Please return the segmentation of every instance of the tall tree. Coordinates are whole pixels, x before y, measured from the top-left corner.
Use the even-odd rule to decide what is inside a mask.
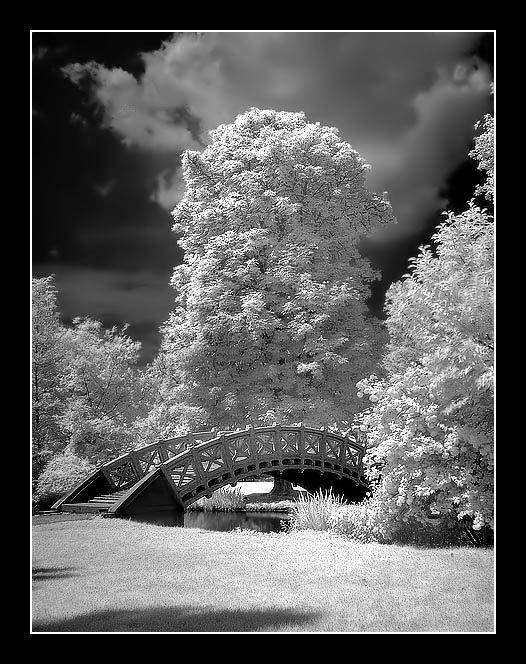
[[[306,121],[304,114],[253,109],[211,132],[211,142],[201,153],[188,151],[182,155],[186,194],[173,213],[180,244],[185,253],[183,264],[176,268],[171,282],[177,293],[176,306],[165,326],[159,360],[164,370],[162,407],[180,416],[183,427],[215,426],[223,429],[274,422],[303,422],[314,425],[348,422],[358,404],[351,385],[372,366],[380,348],[381,332],[378,322],[369,316],[365,302],[376,274],[357,248],[361,237],[394,220],[388,201],[366,189],[365,179],[369,167],[355,150],[339,137],[337,129]]]
[[[53,276],[32,280],[32,430],[33,473],[35,480],[53,454],[64,446],[67,441],[57,421],[63,399],[62,388],[65,349],[63,344],[65,330],[60,321],[57,302],[57,293]]]
[[[377,493],[382,498],[386,529],[392,533],[411,524],[427,527],[453,517],[469,524],[469,531],[475,540],[493,521],[493,351],[494,225],[491,215],[471,201],[465,212],[457,215],[450,213],[433,237],[434,247],[422,247],[405,278],[391,287],[387,295],[387,322],[390,338],[385,364],[388,378],[381,380],[373,376],[359,383],[358,388],[374,403],[362,418],[370,449],[368,458],[370,479],[381,482]],[[487,174],[485,182],[476,192],[493,201],[493,120],[488,115],[471,154]]]
[[[140,345],[127,336],[124,329],[105,329],[101,322],[88,319],[75,319],[69,328],[61,323],[54,277],[50,276],[32,281],[32,438],[34,497],[45,504],[52,502],[76,480],[100,462],[116,456],[123,450],[135,444],[138,424],[144,417],[144,380],[137,368]]]

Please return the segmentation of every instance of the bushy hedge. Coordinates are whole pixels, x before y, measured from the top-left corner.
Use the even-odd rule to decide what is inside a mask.
[[[40,509],[49,507],[64,494],[85,478],[97,468],[89,461],[70,452],[66,452],[54,456],[47,465],[38,479],[34,497]]]
[[[294,505],[291,511],[291,528],[298,530],[310,530],[327,531],[365,543],[373,542],[407,544],[431,546],[465,546],[475,543],[470,540],[464,524],[458,521],[454,516],[430,519],[428,524],[424,525],[420,522],[396,519],[385,511],[380,496],[374,496],[358,504],[347,504],[340,498],[331,493],[320,493],[300,498]]]

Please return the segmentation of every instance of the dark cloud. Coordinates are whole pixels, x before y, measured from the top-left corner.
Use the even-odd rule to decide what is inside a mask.
[[[93,187],[97,194],[103,198],[106,198],[112,191],[115,187],[117,180],[116,178],[111,178],[110,180],[104,183],[98,184],[94,184]]]
[[[43,60],[47,57],[49,53],[49,49],[45,46],[41,46],[41,47],[35,49],[33,53],[33,61],[38,61],[36,62]]]
[[[116,322],[127,322],[131,324],[148,323],[165,318],[173,301],[173,291],[165,279],[159,275],[146,271],[126,271],[73,266],[65,264],[48,263],[44,265],[34,265],[34,275],[38,277],[47,274],[54,274],[60,293],[61,309],[67,319],[76,316],[94,315]]]
[[[170,225],[160,226],[149,224],[145,221],[141,227],[133,218],[129,224],[111,225],[111,218],[104,223],[99,220],[78,230],[76,234],[74,251],[78,262],[88,266],[111,270],[112,269],[129,271],[147,269],[154,273],[165,276],[169,282],[171,274],[171,268],[182,259],[182,252],[176,243],[176,238],[170,229]]]
[[[93,268],[57,263],[34,264],[33,274],[35,278],[54,274],[58,293],[59,309],[64,320],[69,321],[78,316],[88,316],[101,320],[106,326],[130,324],[129,333],[143,342],[142,361],[149,361],[154,356],[154,347],[159,342],[158,328],[168,315],[173,306],[174,294],[167,277],[144,270],[128,271],[111,269]]]

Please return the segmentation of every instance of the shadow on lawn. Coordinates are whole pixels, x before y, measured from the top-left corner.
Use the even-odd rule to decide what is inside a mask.
[[[55,567],[33,567],[32,572],[32,577],[34,581],[39,581],[46,580],[70,578],[77,576],[77,574],[70,573],[77,569],[73,567],[65,567],[61,568]]]
[[[288,609],[250,610],[228,610],[200,609],[189,607],[175,607],[171,608],[149,608],[145,609],[102,611],[83,614],[71,619],[42,623],[35,622],[33,628],[34,632],[233,632],[262,630],[272,631],[279,626],[303,625],[313,620],[319,615],[311,612],[301,613]]]

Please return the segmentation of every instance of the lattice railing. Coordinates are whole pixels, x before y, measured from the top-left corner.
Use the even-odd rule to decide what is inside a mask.
[[[104,474],[112,487],[117,490],[130,487],[150,472],[165,462],[185,451],[192,446],[213,438],[217,435],[217,431],[207,431],[187,434],[182,436],[156,442],[139,449],[130,451],[114,460],[103,465],[100,469]]]
[[[300,425],[281,426],[276,425],[224,432],[215,430],[194,433],[156,442],[129,452],[99,468],[62,497],[52,508],[60,510],[63,504],[84,502],[101,493],[129,489],[108,512],[117,513],[129,501],[135,501],[133,486],[138,483],[139,494],[150,481],[157,482],[159,474],[170,484],[177,503],[185,508],[203,495],[210,496],[216,489],[248,477],[266,474],[276,475],[291,470],[301,473],[313,470],[320,474],[328,473],[341,479],[350,479],[359,491],[370,489],[363,474],[363,459],[366,447],[364,443],[349,435],[344,436],[327,429],[320,430]],[[312,475],[308,473],[304,478],[306,483],[312,483]],[[301,484],[297,474],[288,472],[288,478],[295,478]]]
[[[302,472],[308,469],[315,469],[362,481],[362,467],[365,445],[354,437],[341,435],[325,429],[321,430],[303,426],[276,426],[250,428],[232,432],[204,431],[155,442],[137,450],[133,450],[110,462],[103,465],[100,469],[114,490],[129,488],[153,470],[162,466],[169,474],[178,493],[193,499],[196,495],[209,493],[227,480],[235,481],[239,475],[261,474],[268,470],[282,471],[288,468],[295,468]]]
[[[251,427],[233,432],[221,432],[211,439],[188,448],[163,464],[183,502],[196,500],[200,495],[208,495],[220,485],[233,481],[239,476],[257,475],[269,471],[282,471],[288,469],[297,469],[300,473],[308,469],[333,473],[340,476],[354,479],[357,483],[364,484],[362,463],[365,447],[353,438],[325,430],[300,426]]]

